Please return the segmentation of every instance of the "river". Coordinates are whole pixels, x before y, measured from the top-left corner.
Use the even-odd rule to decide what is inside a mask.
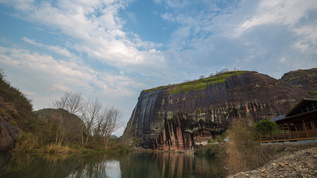
[[[128,178],[145,178],[182,177],[187,178],[196,177],[194,178],[222,177],[224,171],[218,161],[195,156],[191,154],[162,152],[154,152],[136,151],[129,154],[106,155],[108,154],[86,155],[51,155],[47,154],[43,155],[25,154],[0,154],[0,177],[3,178],[53,178],[70,178],[81,177],[86,178],[95,177],[111,177],[115,178],[119,177]]]

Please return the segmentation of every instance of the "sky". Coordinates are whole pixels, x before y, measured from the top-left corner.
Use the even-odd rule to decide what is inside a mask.
[[[317,5],[316,0],[0,0],[0,66],[11,85],[21,90],[32,102],[34,110],[52,107],[52,102],[62,96],[64,92],[74,91],[79,92],[88,100],[98,99],[102,104],[113,106],[121,110],[123,120],[126,125],[137,102],[140,92],[145,89],[197,79],[201,76],[208,76],[226,68],[230,70],[249,70],[267,74],[277,79],[281,78],[284,73],[293,70],[317,67]],[[119,135],[124,131],[123,127],[115,133]]]

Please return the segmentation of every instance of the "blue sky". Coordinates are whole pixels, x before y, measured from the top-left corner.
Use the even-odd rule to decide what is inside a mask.
[[[7,80],[26,94],[33,102],[35,110],[47,107],[53,107],[51,103],[66,91],[80,91],[88,100],[98,98],[103,104],[115,106],[123,111],[123,122],[127,122],[137,101],[140,92],[144,89],[196,79],[202,75],[206,76],[226,68],[230,69],[253,70],[278,78],[284,73],[293,70],[317,67],[317,4],[315,0],[289,0],[285,1],[271,0],[120,0],[0,0],[0,68],[4,70]],[[123,132],[123,127],[118,133]]]

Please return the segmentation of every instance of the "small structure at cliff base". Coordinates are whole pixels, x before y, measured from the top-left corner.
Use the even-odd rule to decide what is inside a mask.
[[[275,142],[280,143],[310,143],[314,142],[317,143],[317,99],[311,98],[304,98],[294,107],[285,115],[270,119],[271,121],[275,121],[281,129],[282,133],[274,136],[273,138],[267,138],[262,140],[262,144]]]

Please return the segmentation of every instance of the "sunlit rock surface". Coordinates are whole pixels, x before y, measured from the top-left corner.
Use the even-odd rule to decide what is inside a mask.
[[[232,119],[236,118],[240,119],[249,118],[256,120],[275,117],[284,114],[296,103],[303,97],[310,97],[306,90],[292,86],[266,75],[255,72],[246,72],[236,71],[217,75],[212,78],[199,80],[180,84],[170,85],[142,91],[140,95],[136,106],[127,125],[123,138],[127,140],[130,138],[137,138],[139,147],[163,150],[188,150],[193,149],[195,145],[206,144],[208,140],[223,132]]]

